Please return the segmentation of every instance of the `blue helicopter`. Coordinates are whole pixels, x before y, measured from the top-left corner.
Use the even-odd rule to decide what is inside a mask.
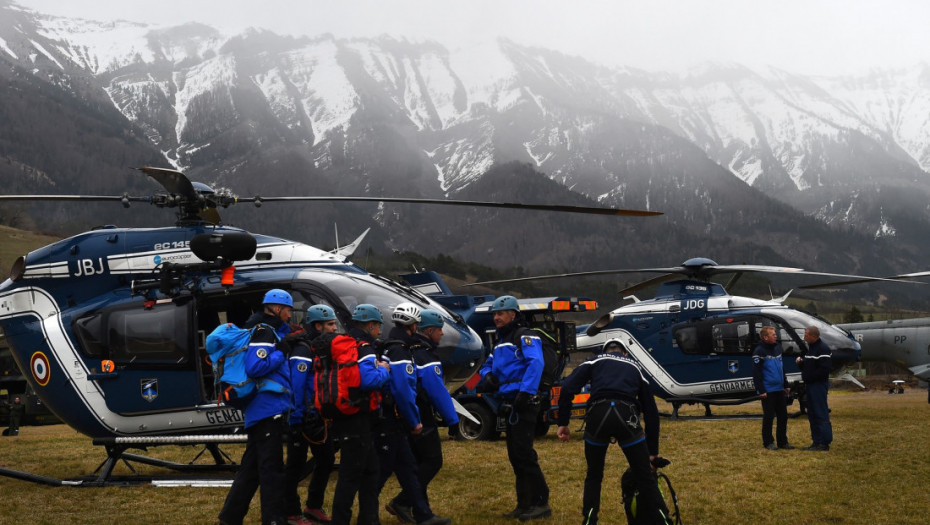
[[[343,329],[353,308],[360,303],[375,304],[389,320],[394,305],[407,301],[442,312],[447,326],[439,350],[451,391],[470,378],[485,358],[481,338],[464,321],[436,301],[406,285],[369,273],[347,260],[347,251],[326,252],[300,243],[220,225],[217,209],[244,202],[256,204],[287,201],[365,201],[418,203],[577,212],[621,216],[652,216],[658,212],[534,204],[375,197],[264,197],[240,198],[191,181],[180,171],[158,168],[139,168],[166,189],[150,196],[7,195],[0,200],[117,201],[127,207],[135,201],[178,210],[175,227],[129,229],[106,226],[48,245],[17,259],[8,280],[0,284],[0,323],[17,364],[46,406],[72,428],[96,439],[228,433],[243,424],[240,412],[217,402],[210,365],[204,361],[204,335],[221,323],[244,323],[269,288],[287,288],[294,297],[295,323],[311,304],[332,305]]]
[[[779,341],[785,352],[784,364],[794,399],[804,392],[795,358],[807,347],[802,338],[806,327],[818,326],[823,340],[833,349],[832,360],[835,369],[840,370],[860,359],[861,346],[849,332],[822,319],[785,305],[788,294],[778,299],[764,300],[730,295],[722,285],[709,281],[713,276],[726,273],[734,274],[727,286],[734,284],[746,272],[759,272],[839,278],[854,278],[859,281],[901,281],[896,278],[882,278],[808,271],[798,268],[755,265],[720,265],[707,258],[693,258],[676,267],[580,272],[472,283],[468,286],[543,279],[624,273],[658,273],[662,275],[622,290],[622,295],[659,283],[655,298],[642,301],[632,295],[625,297],[634,301],[604,314],[593,323],[577,327],[577,352],[587,354],[599,352],[606,340],[615,339],[623,340],[632,355],[655,380],[654,389],[657,395],[673,405],[673,418],[683,404],[703,404],[710,416],[710,405],[731,405],[757,400],[753,379],[752,352],[759,342],[758,331],[765,325],[775,326]]]

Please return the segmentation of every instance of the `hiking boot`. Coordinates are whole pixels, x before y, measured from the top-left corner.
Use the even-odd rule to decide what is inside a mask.
[[[796,448],[788,443],[786,443],[786,444],[778,446],[778,449],[791,450]]]
[[[775,444],[771,443],[764,445],[764,448],[768,450],[777,450],[778,448]]]
[[[430,518],[424,521],[418,523],[418,525],[448,525],[452,522],[451,518],[442,517],[437,515],[435,515]]]
[[[530,508],[523,508],[518,506],[512,510],[506,513],[502,513],[502,517],[509,518],[517,518],[521,515],[527,512]]]
[[[385,505],[385,510],[390,514],[396,517],[400,521],[404,523],[417,523],[412,513],[412,507],[408,506],[400,505],[393,501],[392,501]]]
[[[304,517],[310,520],[311,522],[319,524],[327,524],[331,523],[331,518],[321,509],[315,509],[305,508],[303,512]]]
[[[518,519],[521,521],[526,521],[550,517],[552,513],[551,508],[547,505],[532,506],[523,514],[519,515]]]
[[[816,444],[812,444],[811,446],[803,448],[802,450],[811,451],[828,451],[829,449],[829,445]]]
[[[313,522],[306,518],[302,515],[298,515],[296,516],[291,516],[287,518],[287,525],[313,525]]]

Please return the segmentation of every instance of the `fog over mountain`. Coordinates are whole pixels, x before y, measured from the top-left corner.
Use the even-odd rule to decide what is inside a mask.
[[[9,193],[105,193],[153,191],[154,186],[128,168],[145,164],[178,167],[195,179],[242,195],[353,194],[563,202],[663,211],[661,219],[598,219],[526,212],[441,209],[435,206],[317,205],[225,209],[223,218],[236,225],[322,245],[333,245],[333,222],[346,237],[375,223],[369,242],[376,249],[411,250],[543,271],[676,264],[689,257],[706,255],[722,263],[791,264],[822,271],[882,274],[923,269],[930,251],[922,241],[930,228],[930,66],[872,71],[856,77],[814,77],[732,64],[712,64],[683,75],[601,66],[587,60],[502,39],[491,45],[450,50],[437,43],[412,43],[400,38],[342,39],[327,35],[295,39],[256,29],[231,36],[199,23],[159,30],[129,21],[103,23],[43,15],[0,0],[0,120],[0,175]],[[168,223],[167,212],[107,207],[71,210],[23,208],[42,227],[67,229],[102,222],[152,225],[155,216]]]

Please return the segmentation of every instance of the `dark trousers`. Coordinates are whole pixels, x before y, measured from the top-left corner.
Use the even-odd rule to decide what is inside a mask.
[[[528,508],[536,506],[548,505],[549,493],[549,488],[538,462],[538,455],[533,447],[539,406],[532,404],[522,410],[518,410],[514,407],[513,411],[508,417],[508,422],[506,426],[506,441],[508,457],[514,473],[517,502],[517,508]]]
[[[247,444],[238,470],[219,516],[219,520],[228,525],[241,525],[256,490],[261,487],[260,492],[262,523],[266,525],[286,523],[283,497],[285,485],[282,439],[287,429],[284,417],[278,416],[261,420],[247,430]]]
[[[367,414],[361,414],[347,419],[334,421],[332,427],[332,435],[334,443],[340,446],[340,460],[339,473],[333,498],[333,506],[331,517],[333,525],[349,525],[352,514],[352,506],[357,493],[359,501],[359,514],[357,524],[362,525],[379,524],[378,512],[378,481],[379,473],[378,458],[370,431],[370,425]]]
[[[649,458],[650,454],[645,441],[645,435],[639,420],[638,410],[633,403],[620,400],[611,400],[607,399],[590,405],[587,412],[585,423],[585,455],[587,470],[584,486],[582,511],[585,525],[592,525],[598,523],[598,518],[604,469],[607,450],[612,441],[618,443],[627,460],[637,494],[637,508],[641,516],[649,516],[641,522],[664,524],[668,511],[657,485],[657,479],[652,470]]]
[[[833,439],[832,426],[829,416],[829,410],[827,400],[829,386],[827,382],[813,382],[806,385],[808,401],[808,415],[812,439],[813,444],[822,445],[830,445]]]
[[[425,427],[420,435],[411,436],[409,440],[413,454],[416,460],[419,483],[425,498],[428,502],[428,485],[441,469],[443,464],[443,459],[440,433],[438,427]],[[403,506],[412,506],[411,499],[404,489],[393,499],[394,503]]]
[[[629,464],[630,471],[638,494],[636,507],[639,518],[636,523],[649,523],[662,524],[671,523],[667,520],[668,509],[659,490],[655,473],[651,470],[648,448],[644,441],[621,449]],[[586,525],[594,525],[598,523],[598,518],[606,453],[610,445],[595,444],[585,441],[585,456],[587,464],[587,471],[584,485],[582,513],[584,517],[582,523]]]
[[[788,444],[787,431],[787,394],[782,390],[777,391],[768,392],[766,398],[762,399],[763,414],[762,427],[762,437],[763,445],[768,445],[776,442],[778,446],[783,446]],[[772,427],[773,419],[776,420],[776,434],[774,440],[772,434]]]
[[[298,492],[298,486],[307,466],[307,460],[308,450],[313,454],[313,468],[309,482],[306,503],[306,507],[310,509],[322,509],[325,490],[335,462],[335,450],[330,438],[322,443],[309,443],[302,434],[300,426],[292,427],[287,446],[287,456],[285,468],[287,488],[285,495],[285,509],[288,516],[296,516],[301,514],[300,498]]]
[[[376,435],[375,441],[380,461],[380,473],[378,487],[379,494],[390,475],[395,474],[399,483],[410,499],[414,518],[419,522],[427,520],[433,516],[425,492],[419,484],[417,465],[406,434],[399,432],[391,432]]]

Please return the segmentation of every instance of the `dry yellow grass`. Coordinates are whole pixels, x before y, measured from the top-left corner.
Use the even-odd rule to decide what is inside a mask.
[[[910,389],[903,395],[890,395],[880,390],[853,393],[837,392],[830,397],[836,442],[830,452],[766,451],[761,445],[759,420],[695,421],[663,421],[662,454],[674,461],[666,470],[678,493],[685,524],[927,524],[926,472],[930,471],[927,431],[930,426],[930,407],[925,390]],[[212,524],[226,494],[226,488],[157,488],[150,486],[115,488],[48,487],[0,477],[0,523],[98,524],[103,523],[165,523]],[[499,515],[514,506],[513,479],[502,441],[478,443],[445,442],[446,464],[430,488],[433,509],[460,525],[505,523]],[[0,466],[61,478],[91,473],[103,458],[103,452],[69,428],[60,426],[25,427],[18,438],[0,438]],[[569,443],[560,443],[552,432],[536,444],[550,487],[554,516],[544,523],[580,523],[580,498],[585,469],[580,434]],[[609,456],[603,498],[602,523],[624,523],[616,482],[626,465],[618,449]],[[789,439],[798,447],[809,445],[809,428],[805,417],[789,420]],[[195,452],[171,447],[152,451],[153,455],[188,461]],[[720,413],[759,413],[759,404],[716,410]],[[254,499],[247,523],[259,523],[258,497]],[[701,414],[699,407],[685,407],[683,414]],[[242,447],[227,447],[227,451],[237,459]],[[389,514],[381,513],[384,524],[397,523]],[[385,490],[393,495],[397,483],[391,480]],[[140,466],[142,472],[158,473],[156,468]],[[129,472],[121,465],[117,473]]]

